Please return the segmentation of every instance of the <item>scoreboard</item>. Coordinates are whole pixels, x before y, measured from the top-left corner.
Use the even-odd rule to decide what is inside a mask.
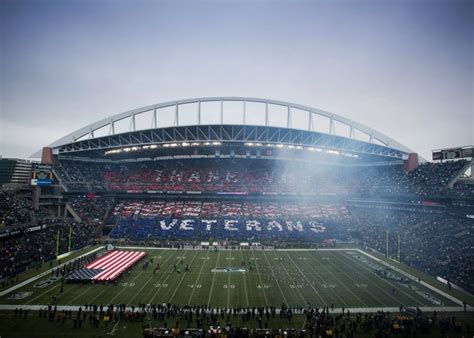
[[[452,148],[448,149],[434,150],[432,153],[432,159],[435,160],[457,159],[468,158],[474,158],[474,146],[468,146],[466,147]]]
[[[52,166],[48,164],[36,163],[32,163],[31,185],[34,186],[49,186],[53,184]]]

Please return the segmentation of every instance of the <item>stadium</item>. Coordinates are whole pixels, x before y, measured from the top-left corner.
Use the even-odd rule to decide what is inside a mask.
[[[399,142],[356,121],[306,105],[249,97],[207,97],[159,103],[109,116],[78,129],[33,153],[41,162],[0,159],[1,264],[0,319],[2,336],[31,336],[48,337],[95,337],[109,335],[128,337],[186,336],[411,337],[470,337],[474,307],[474,187],[472,178],[473,146],[434,150],[430,163]]]

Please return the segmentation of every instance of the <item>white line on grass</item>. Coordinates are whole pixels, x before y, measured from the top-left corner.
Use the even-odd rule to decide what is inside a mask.
[[[108,304],[113,304],[113,301],[126,290],[127,290],[127,286],[123,286],[121,290],[115,294],[109,302],[106,303]],[[130,282],[131,283],[135,282],[145,271],[143,270],[135,276]],[[95,296],[94,300],[96,298]]]
[[[126,304],[129,305],[130,305],[135,298],[139,295],[150,281],[155,278],[154,274],[153,274],[140,289],[137,293],[135,293],[131,300]],[[173,255],[170,254],[163,263],[163,266]]]
[[[288,253],[287,251],[287,256],[288,256],[290,260],[296,268],[300,273],[304,279],[306,279],[307,282],[319,298],[321,299],[322,303],[323,306],[328,304],[322,297],[320,294],[314,287],[310,282],[306,276],[297,265],[298,264],[295,264]]]
[[[358,266],[376,276],[378,277],[373,280],[381,279],[379,280],[381,280],[385,283],[398,290],[403,294],[414,301],[416,304],[413,305],[418,305],[422,306],[425,304],[408,294],[402,289],[400,287],[393,283],[383,278],[376,273],[371,269],[367,267],[362,263],[357,261],[356,259],[352,257],[348,257],[350,260],[355,262]],[[390,293],[389,293],[376,283],[374,282],[374,286],[390,297],[397,299],[392,295],[391,297]],[[348,264],[351,268],[354,271],[370,283],[370,279],[363,274],[362,275],[358,269],[353,269],[351,264]],[[336,253],[336,255],[340,254],[342,257],[342,254],[338,253]]]
[[[230,278],[231,274],[232,273],[228,272],[228,277],[227,298],[227,308],[230,308]],[[229,250],[229,264],[228,268],[232,267],[230,266],[232,259],[232,250]]]
[[[167,269],[167,271],[170,270],[171,270],[171,271],[162,282],[160,280],[160,285],[156,291],[155,292],[151,299],[148,303],[151,304],[153,304],[153,300],[159,292],[163,287],[163,285],[169,278],[172,274],[171,265],[170,265],[169,269]]]
[[[286,306],[289,306],[289,304],[284,294],[278,281],[278,279],[275,275],[274,270],[271,263],[269,262],[268,258],[265,253],[265,251],[263,251],[263,254],[267,262],[272,273],[273,277],[277,284],[279,290],[283,298],[284,302]]]
[[[211,290],[210,288],[209,295],[207,305],[209,307],[212,295],[213,289],[215,278],[217,273],[215,272],[214,271],[211,286]],[[220,254],[220,250],[219,249],[215,268],[219,267],[218,266],[219,258]]]
[[[244,287],[246,299],[246,304],[248,308],[249,305],[249,299],[247,287],[247,279],[245,273],[242,274],[242,275],[244,282]],[[241,250],[240,250],[242,262],[244,261],[243,251]]]
[[[387,292],[382,288],[378,285],[378,284],[374,279],[373,281],[362,274],[358,271],[355,271],[357,275],[361,276],[367,281],[368,285],[372,285],[382,291],[385,295],[394,300],[395,300],[396,303],[399,302],[399,298],[396,297]],[[382,304],[382,306],[387,306],[384,302],[380,300],[380,298],[374,296],[374,294],[368,291],[365,292],[370,295],[370,297],[374,299]],[[343,270],[334,264],[334,265],[338,270],[342,272],[348,276],[350,276],[343,271]],[[347,264],[343,261],[345,260],[339,260],[345,265],[343,266],[350,265],[352,264]],[[336,261],[337,259],[337,251],[333,256]],[[356,282],[353,278],[349,277],[354,283]],[[368,307],[367,304],[363,304],[367,307]],[[346,256],[341,256],[344,257]]]
[[[263,282],[258,268],[257,260],[255,258],[255,254],[253,249],[250,250],[252,250],[252,254],[254,258],[256,271],[260,281],[261,289],[263,292],[264,297],[266,304],[267,307],[269,304],[266,294]]]
[[[286,268],[285,264],[281,263],[280,263],[283,267],[283,268],[288,276],[289,280],[291,280],[293,284],[293,285],[297,286],[295,285],[299,284],[292,276]],[[299,289],[300,288],[295,288],[296,291],[299,296],[302,300],[303,304],[307,303],[306,302],[306,299],[302,293]],[[278,257],[278,256],[274,251],[274,255]],[[279,259],[278,260],[279,262]]]
[[[375,313],[381,311],[395,313],[399,312],[399,307],[373,307],[369,308],[344,308],[345,311],[349,310],[352,313]],[[0,304],[0,311],[8,310],[23,309],[35,311],[44,310],[49,306],[45,304],[31,305],[3,304]],[[435,311],[440,312],[462,312],[464,311],[462,306],[443,306],[439,307],[433,306],[435,307],[419,307],[420,310],[424,312],[431,312]],[[78,311],[80,307],[84,312],[93,312],[92,306],[86,311],[83,306],[75,305],[58,305],[56,310],[60,311],[65,310]],[[332,313],[342,313],[342,308],[335,308]],[[474,312],[474,307],[467,305],[467,312]],[[276,308],[276,313],[279,314],[281,309]],[[129,311],[133,308],[129,306],[125,309]],[[205,312],[209,313],[209,310]]]
[[[29,304],[35,300],[45,295],[58,288],[58,287],[62,285],[59,282],[58,284],[50,288],[44,292],[32,299],[25,303],[28,304]],[[76,288],[76,285],[75,285],[70,288],[67,288],[67,290],[61,294],[63,295],[73,289]]]
[[[396,267],[364,251],[359,249],[355,250],[359,252],[386,266],[388,266],[399,273],[413,280],[414,281],[418,281],[418,278],[408,273],[403,270]],[[463,305],[463,302],[455,297],[437,288],[430,284],[423,281],[422,280],[420,284],[446,298],[460,305]]]
[[[293,277],[289,272],[286,267],[285,264],[281,263],[280,263],[283,267],[283,268],[287,274],[289,278],[295,286],[299,284]],[[306,299],[302,293],[299,288],[296,287],[295,289],[297,293],[303,301],[303,305],[307,305],[305,303],[307,302]],[[277,256],[276,254],[275,252],[275,256]],[[321,296],[320,298],[322,299]]]
[[[202,274],[203,269],[206,264],[207,258],[209,254],[209,249],[206,253],[206,259],[203,261],[205,261],[202,265],[200,269],[199,273],[195,282],[194,285],[193,289],[191,293],[188,301],[188,305],[192,304],[191,303],[191,301],[196,289],[196,285],[198,284]]]
[[[186,276],[186,274],[187,273],[183,272],[183,275],[181,279],[175,289],[168,302],[169,303],[171,303],[173,299],[176,294],[176,293],[180,287],[183,281]],[[198,251],[197,250],[195,254],[192,259],[190,265],[193,263],[198,253]]]
[[[336,290],[331,290],[334,294],[342,303],[346,307],[348,307],[348,305],[344,300],[343,298],[339,296],[338,292],[334,291]],[[364,306],[368,305],[364,302],[358,297],[343,283],[342,283],[345,288],[356,298],[360,301],[361,301]],[[310,269],[324,282],[322,283],[327,283],[317,272],[317,270],[313,268],[312,264],[309,264]],[[325,267],[324,263],[319,264],[327,271],[337,280],[339,281],[339,277],[338,279],[329,269]],[[308,254],[309,255],[311,260],[317,261],[315,257]]]

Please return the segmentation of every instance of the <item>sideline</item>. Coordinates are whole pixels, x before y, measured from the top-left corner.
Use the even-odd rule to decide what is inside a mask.
[[[329,313],[332,314],[343,313],[342,310],[344,310],[346,314],[348,310],[352,313],[375,313],[381,311],[395,313],[399,313],[399,307],[369,307],[371,308],[334,308],[334,310],[329,309]],[[48,305],[21,305],[10,304],[6,305],[0,305],[0,311],[5,310],[12,310],[19,309],[36,311],[48,309]],[[447,306],[443,307],[419,307],[420,310],[424,312],[431,312],[435,311],[440,312],[464,312],[463,307],[451,306]],[[92,312],[93,310],[91,305],[87,311],[84,306],[74,305],[58,305],[51,308],[56,308],[57,311],[68,310],[75,311],[79,311],[79,307],[83,311]],[[143,312],[136,306],[127,306],[126,309],[128,311]],[[467,312],[474,312],[474,307],[467,306]],[[146,312],[151,312],[151,308],[147,305]],[[280,310],[278,307],[275,312],[279,314]],[[294,313],[297,315],[303,313],[303,311]],[[210,312],[211,308],[206,311]],[[211,310],[218,310],[215,308]],[[305,310],[306,308],[301,309]]]
[[[360,249],[355,249],[355,250],[380,263],[384,265],[389,267],[398,273],[424,286],[429,289],[450,300],[461,306],[463,305],[463,302],[457,298],[435,287],[430,284],[423,281],[418,282],[418,278],[399,268],[394,266],[391,264],[366,252]]]
[[[62,267],[76,259],[81,258],[95,252],[105,248],[105,246],[100,246],[90,251],[83,254],[65,262],[59,265],[45,271],[39,274],[9,288],[1,292],[0,293],[0,297],[1,297],[10,293],[15,290],[33,282],[51,273],[52,270],[55,270]]]

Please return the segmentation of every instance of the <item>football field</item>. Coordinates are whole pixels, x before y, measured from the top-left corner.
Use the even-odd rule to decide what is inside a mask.
[[[121,248],[125,250],[145,250],[149,255],[119,278],[116,283],[65,283],[61,288],[61,282],[49,273],[17,289],[1,293],[0,302],[4,308],[20,305],[45,305],[52,304],[73,306],[119,304],[131,305],[148,304],[202,305],[217,308],[272,306],[279,308],[286,306],[350,308],[356,311],[378,308],[397,308],[401,305],[411,307],[448,309],[461,307],[460,301],[437,288],[420,281],[393,264],[381,260],[363,251],[355,249],[283,250],[215,250],[132,248]],[[152,258],[154,262],[145,267],[144,261]],[[160,263],[160,270],[154,273],[155,264]]]

